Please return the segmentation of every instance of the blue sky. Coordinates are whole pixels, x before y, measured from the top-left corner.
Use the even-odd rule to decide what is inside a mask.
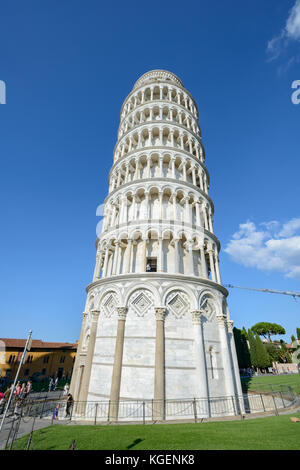
[[[0,52],[0,79],[6,83],[6,105],[0,105],[1,211],[0,254],[1,258],[0,287],[1,337],[25,337],[30,328],[34,338],[51,341],[75,341],[79,336],[86,295],[85,288],[92,278],[95,260],[96,208],[105,198],[122,103],[139,76],[152,69],[162,68],[177,73],[198,104],[207,165],[211,179],[210,193],[215,205],[214,227],[223,247],[220,256],[222,281],[233,285],[299,291],[300,269],[299,148],[300,106],[292,103],[292,82],[300,79],[300,0],[244,0],[195,1],[109,2],[67,0],[7,2],[1,7]],[[286,330],[285,341],[300,327],[300,301],[281,295],[256,293],[233,289],[227,299],[235,326],[248,328],[258,321],[269,321],[282,324]]]

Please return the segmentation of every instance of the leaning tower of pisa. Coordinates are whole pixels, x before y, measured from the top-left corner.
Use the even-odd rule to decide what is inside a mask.
[[[176,75],[165,70],[153,70],[141,76],[125,100],[121,109],[119,130],[113,156],[113,164],[109,176],[109,191],[104,203],[102,233],[98,235],[96,261],[93,279],[87,288],[87,297],[71,386],[75,401],[106,401],[117,404],[122,400],[152,400],[163,403],[169,400],[199,398],[205,403],[217,397],[236,397],[242,394],[232,330],[226,299],[229,292],[222,286],[219,265],[220,243],[213,230],[214,205],[209,195],[209,175],[205,165],[205,154],[198,119],[198,110],[193,98]],[[201,414],[208,417],[210,413],[208,405]]]

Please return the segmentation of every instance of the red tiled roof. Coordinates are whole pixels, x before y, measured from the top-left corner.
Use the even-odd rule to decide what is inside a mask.
[[[68,343],[48,342],[44,342],[41,340],[34,340],[33,338],[31,348],[44,349],[75,349],[76,351],[78,343]],[[5,347],[10,348],[18,348],[22,349],[25,347],[26,341],[25,339],[0,338],[0,342],[1,340],[5,345]]]

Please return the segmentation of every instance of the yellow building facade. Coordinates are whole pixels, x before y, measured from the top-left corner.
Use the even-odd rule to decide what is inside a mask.
[[[21,367],[19,376],[19,380],[28,380],[34,377],[41,379],[51,376],[69,379],[71,376],[76,355],[77,347],[77,343],[66,343],[44,342],[40,340],[33,340],[31,349],[27,354],[25,362]],[[0,377],[3,378],[5,377],[10,380],[14,379],[18,369],[26,341],[25,339],[0,338]]]

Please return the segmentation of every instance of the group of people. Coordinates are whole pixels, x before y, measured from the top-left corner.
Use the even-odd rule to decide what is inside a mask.
[[[71,393],[68,393],[68,395],[66,405],[66,413],[65,418],[70,417],[71,417],[71,408],[73,404],[74,401],[72,396]],[[52,420],[58,420],[58,415],[60,407],[60,404],[57,404],[55,408],[53,413]]]
[[[22,383],[18,381],[13,391],[13,397],[12,397],[15,404],[15,409],[14,413],[18,415],[18,410],[21,408],[22,402],[31,392],[32,390],[32,384],[30,380],[26,383]],[[13,384],[11,386],[7,388],[5,392],[0,392],[0,413],[1,415],[4,411],[7,403],[8,403],[11,392],[13,388]]]
[[[58,382],[59,380],[57,376],[55,379],[52,377],[50,377],[49,386],[49,392],[51,391],[55,391],[57,388]]]

